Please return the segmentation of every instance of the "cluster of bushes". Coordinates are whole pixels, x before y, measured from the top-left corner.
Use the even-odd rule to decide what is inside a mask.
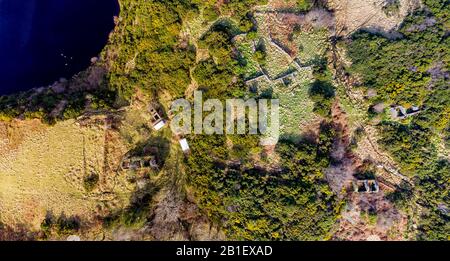
[[[394,40],[387,39],[382,36],[365,32],[356,33],[353,37],[348,49],[353,64],[351,71],[357,73],[362,76],[366,87],[376,89],[378,94],[375,99],[385,101],[390,104],[398,104],[407,107],[413,105],[419,106],[424,105],[428,108],[424,114],[426,118],[421,116],[425,124],[440,130],[448,127],[450,112],[447,107],[450,102],[450,91],[448,87],[448,62],[450,58],[450,42],[446,28],[450,6],[442,0],[425,0],[426,8],[406,18],[400,30],[402,37]]]
[[[90,192],[97,186],[99,179],[99,175],[96,173],[91,173],[91,174],[84,177],[83,182],[84,187],[86,190],[86,191]]]
[[[153,205],[152,204],[154,196],[159,192],[160,186],[152,182],[146,181],[145,185],[140,188],[136,188],[131,197],[128,205],[126,208],[115,211],[106,217],[102,217],[103,225],[106,228],[114,228],[119,226],[123,226],[131,228],[141,228],[144,224],[148,222],[151,217],[151,213]]]
[[[265,2],[256,0],[236,1],[227,1],[220,5],[216,5],[216,1],[178,0],[169,2],[156,0],[144,1],[124,0],[122,4],[121,19],[118,31],[110,41],[108,48],[117,52],[112,62],[111,71],[108,77],[110,86],[119,93],[122,98],[129,99],[133,94],[136,87],[156,94],[163,91],[168,91],[172,96],[177,97],[183,96],[185,89],[191,83],[190,71],[195,65],[195,47],[186,39],[180,39],[180,33],[182,29],[183,23],[198,16],[202,9],[203,15],[215,19],[221,15],[229,15],[237,22],[240,29],[248,30],[254,26],[248,14],[251,6]],[[230,35],[226,32],[219,30],[213,30],[199,43],[208,48],[217,63],[228,64],[232,58],[228,55],[232,48],[230,44]]]
[[[450,233],[450,217],[448,213],[448,203],[450,199],[450,185],[448,181],[450,178],[450,162],[446,159],[439,159],[434,145],[431,141],[431,131],[417,126],[413,123],[409,126],[396,123],[382,123],[383,137],[380,141],[384,148],[389,151],[400,165],[403,172],[413,177],[415,187],[405,186],[400,187],[396,193],[391,195],[394,202],[398,203],[403,207],[411,203],[412,198],[411,194],[414,193],[418,195],[416,203],[423,207],[423,212],[421,213],[418,239],[423,240],[447,240]]]
[[[111,39],[107,49],[117,52],[111,65],[111,69],[108,76],[109,86],[118,91],[119,95],[127,100],[133,95],[136,88],[152,92],[166,90],[175,96],[181,95],[190,82],[189,70],[195,60],[195,52],[189,44],[181,44],[179,38],[182,27],[183,19],[198,14],[197,8],[189,0],[163,1],[153,0],[147,1],[141,0],[137,1],[127,0],[122,1],[121,20],[115,33]]]
[[[231,40],[237,31],[246,33],[254,28],[249,13],[252,6],[267,2],[258,0],[236,1],[226,1],[218,8],[215,1],[180,0],[172,1],[146,0],[123,0],[121,14],[118,27],[112,37],[105,53],[112,53],[114,58],[110,61],[106,84],[110,88],[91,93],[81,92],[71,93],[63,113],[63,118],[72,118],[80,115],[88,103],[94,109],[107,108],[113,104],[117,95],[127,100],[135,93],[136,88],[156,94],[167,90],[173,97],[182,96],[191,81],[191,73],[207,97],[241,97],[246,90],[239,73],[239,64],[234,54],[235,48]],[[324,179],[322,169],[328,165],[328,156],[331,143],[331,132],[323,130],[319,144],[299,144],[283,143],[276,148],[281,157],[283,170],[271,171],[257,168],[250,162],[249,155],[261,154],[257,136],[195,136],[190,143],[193,153],[188,159],[190,184],[194,187],[202,209],[218,222],[224,222],[230,238],[249,239],[324,239],[336,217],[336,201]],[[229,15],[233,22],[216,24],[199,42],[199,46],[208,49],[212,59],[195,64],[195,50],[189,40],[179,38],[183,22],[197,16],[202,9],[204,14],[210,13],[212,8],[217,15]],[[104,219],[105,226],[123,225],[130,226],[141,225],[150,215],[152,198],[158,189],[153,183],[135,192],[128,208],[112,214]],[[1,98],[0,108],[13,118],[25,113],[32,118],[42,112],[42,118],[50,113],[64,97],[49,92],[35,97],[29,102],[26,95],[18,98]],[[55,230],[59,235],[78,230],[80,226],[78,219],[62,216],[58,218],[50,216],[42,222],[41,228],[48,236]],[[84,178],[84,187],[90,192],[98,182],[98,175],[92,175]],[[228,160],[242,160],[248,166],[237,169],[225,169]],[[19,110],[23,104],[32,109],[25,112]],[[233,145],[233,149],[228,149],[227,138]]]
[[[220,97],[224,98],[228,96],[239,96],[237,90],[242,90],[244,87],[238,72],[239,65],[237,61],[238,58],[234,54],[235,47],[232,42],[233,35],[231,25],[229,24],[216,24],[201,40],[200,38],[199,46],[208,50],[212,58],[201,62],[196,66],[193,72],[193,76],[198,84],[200,89],[204,91],[206,97],[216,98]]]
[[[334,134],[333,130],[330,125],[324,124],[318,144],[306,143],[296,144],[285,141],[277,144],[276,151],[280,157],[280,170],[272,170],[255,166],[251,159],[251,155],[261,155],[258,149],[258,136],[196,136],[189,140],[193,151],[187,161],[189,168],[188,178],[190,185],[196,188],[195,192],[201,208],[214,220],[222,225],[230,239],[239,240],[322,240],[327,238],[339,212],[339,205],[337,200],[326,182],[323,171],[329,164],[329,155]]]
[[[66,216],[63,212],[59,217],[55,217],[51,212],[48,212],[45,218],[41,224],[41,230],[44,234],[46,238],[52,235],[52,233],[56,233],[58,235],[67,235],[73,233],[77,231],[81,228],[80,218],[76,216]]]
[[[325,81],[316,80],[312,85],[309,91],[310,99],[315,102],[314,112],[324,117],[329,117],[331,114],[331,107],[334,100],[335,94],[334,87],[331,82]]]
[[[390,16],[394,15],[398,13],[401,6],[401,5],[399,0],[388,0],[382,8],[383,12],[388,16]]]
[[[221,16],[230,16],[236,19],[244,27],[250,23],[246,16],[252,7],[258,5],[262,5],[267,4],[268,0],[231,0],[225,1],[221,4],[217,4],[217,0],[192,0],[193,3],[199,6],[199,8],[203,10],[203,15],[207,20],[211,21],[215,20]]]
[[[187,158],[188,182],[192,187],[201,209],[206,212],[211,219],[221,224],[230,239],[245,240],[315,240],[327,238],[337,216],[339,205],[325,180],[323,171],[329,164],[329,158],[334,132],[330,125],[323,125],[318,144],[304,143],[298,144],[285,141],[277,145],[276,152],[280,157],[282,169],[274,170],[256,167],[252,160],[255,156],[265,162],[265,154],[261,152],[258,135],[203,135],[197,135],[189,139],[192,154]],[[232,40],[236,31],[250,31],[248,35],[252,35],[251,27],[244,28],[229,21],[226,23],[218,22],[200,39],[199,46],[209,51],[211,58],[198,64],[193,72],[193,76],[205,96],[214,98],[241,97],[249,94],[242,81],[241,64]],[[332,101],[334,97],[334,90],[328,78],[323,81],[318,81],[312,86],[310,94],[316,101],[317,111],[329,116]],[[263,63],[266,57],[263,46],[254,54],[259,62]]]
[[[374,103],[382,101],[388,104],[396,104],[408,107],[413,105],[422,107],[422,112],[406,121],[400,122],[383,121],[379,126],[381,130],[382,137],[380,142],[386,150],[390,152],[401,167],[402,172],[413,177],[415,188],[402,186],[396,193],[390,195],[392,199],[405,205],[405,200],[411,199],[412,192],[418,194],[416,203],[422,205],[423,210],[418,230],[418,239],[426,240],[447,239],[450,234],[448,207],[450,189],[448,184],[450,162],[446,159],[439,159],[433,136],[443,137],[447,140],[450,135],[449,129],[450,125],[450,87],[448,89],[450,52],[450,46],[448,29],[450,6],[446,0],[424,0],[425,8],[407,17],[399,30],[401,37],[394,39],[388,39],[382,36],[365,32],[359,32],[354,35],[347,50],[354,64],[350,71],[361,76],[365,87],[376,89],[378,95],[372,99]]]
[[[89,104],[89,109],[110,109],[114,108],[116,96],[116,92],[106,89],[99,89],[91,91],[80,91],[58,94],[49,89],[43,92],[36,94],[31,91],[7,96],[0,96],[0,120],[7,121],[21,117],[25,119],[39,119],[48,124],[53,124],[60,120],[75,118],[81,115],[86,109],[86,105]],[[61,113],[56,116],[51,114],[64,99],[66,102]]]
[[[311,9],[314,5],[314,1],[312,0],[297,0],[297,8],[302,11],[307,11]]]

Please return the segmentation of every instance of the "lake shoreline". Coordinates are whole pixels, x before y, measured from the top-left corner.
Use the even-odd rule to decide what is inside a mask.
[[[62,2],[57,0],[33,1],[22,2],[11,0],[1,0],[0,5],[0,31],[3,36],[0,40],[0,87],[0,96],[51,86],[63,78],[69,79],[92,66],[91,58],[99,56],[109,41],[109,35],[115,28],[114,19],[120,13],[118,0],[107,0],[93,1],[85,0],[81,1],[69,0]],[[78,18],[83,16],[83,20]]]

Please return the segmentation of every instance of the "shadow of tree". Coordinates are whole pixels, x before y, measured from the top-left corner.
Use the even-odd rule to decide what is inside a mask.
[[[130,150],[126,155],[126,157],[141,157],[149,155],[153,155],[157,156],[157,161],[160,168],[164,168],[163,167],[168,156],[170,151],[170,142],[167,138],[159,136],[155,136],[157,137],[152,137],[148,140],[137,144],[134,149]]]
[[[140,186],[138,183],[135,190],[130,198],[129,205],[123,209],[117,210],[105,217],[101,218],[103,222],[103,226],[106,228],[109,228],[122,225],[128,227],[134,227],[139,226],[145,224],[149,220],[151,212],[152,206],[152,201],[155,195],[160,191],[160,187],[155,183],[145,179],[143,179],[144,185]]]
[[[45,219],[41,222],[41,230],[45,236],[43,237],[48,237],[55,233],[58,235],[64,235],[72,233],[80,230],[81,226],[81,219],[78,215],[67,216],[63,211],[59,216],[55,216],[52,211],[47,211]]]

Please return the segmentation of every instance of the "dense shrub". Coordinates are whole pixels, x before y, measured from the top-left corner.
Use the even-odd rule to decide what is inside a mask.
[[[388,195],[391,199],[405,207],[407,200],[412,198],[411,193],[418,194],[418,198],[414,203],[420,204],[423,208],[419,225],[418,239],[425,240],[448,240],[450,233],[449,218],[447,210],[449,197],[448,176],[450,172],[448,160],[440,159],[436,146],[436,141],[444,143],[449,136],[450,110],[450,87],[448,89],[450,52],[450,46],[448,29],[450,6],[447,0],[424,0],[425,8],[407,17],[400,28],[401,37],[396,39],[388,39],[382,36],[365,32],[358,32],[352,38],[348,51],[353,63],[350,72],[359,74],[362,78],[364,86],[376,89],[378,96],[373,99],[378,102],[383,101],[389,104],[398,104],[407,107],[413,105],[422,107],[422,111],[410,119],[400,122],[384,121],[379,125],[382,137],[380,142],[392,155],[401,167],[401,171],[414,179],[415,188],[401,186],[395,194]]]

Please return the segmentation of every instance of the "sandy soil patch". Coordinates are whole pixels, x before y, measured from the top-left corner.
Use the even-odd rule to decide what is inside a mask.
[[[329,0],[329,7],[335,11],[337,28],[342,31],[343,34],[349,34],[360,28],[364,28],[382,32],[388,32],[397,29],[406,16],[412,11],[420,6],[420,0],[400,0],[400,7],[398,13],[388,16],[382,9],[385,2],[384,0],[367,0],[363,1],[359,0]]]

